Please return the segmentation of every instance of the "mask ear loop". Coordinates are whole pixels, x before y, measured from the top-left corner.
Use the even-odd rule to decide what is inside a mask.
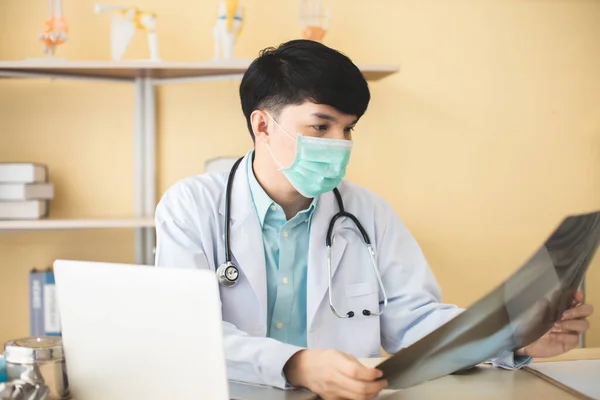
[[[295,138],[287,132],[284,128],[280,126],[277,122],[269,113],[265,111],[265,112],[274,123],[290,138],[295,141],[296,141],[296,138]]]
[[[271,145],[267,143],[267,147],[273,159],[279,167],[278,170],[280,171],[285,169],[282,164],[278,161],[273,152],[270,146]],[[297,140],[290,135],[285,129],[281,127],[269,113],[265,111],[265,112],[269,117],[287,136],[293,140],[297,142]]]
[[[284,169],[284,168],[282,165],[277,159],[274,154],[269,144],[267,142],[267,147],[273,159],[278,166],[279,167],[278,170],[280,171]]]

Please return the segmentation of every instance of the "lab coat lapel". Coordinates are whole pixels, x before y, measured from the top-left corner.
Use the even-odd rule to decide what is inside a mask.
[[[247,177],[247,161],[248,154],[240,163],[234,179],[232,189],[230,213],[231,217],[230,236],[230,247],[234,263],[249,282],[258,300],[261,311],[261,325],[266,327],[267,305],[266,274],[266,265],[264,253],[264,246],[262,236],[262,230],[253,204]],[[224,216],[225,212],[225,194],[220,205],[220,214]],[[236,290],[235,286],[230,290]]]
[[[329,192],[320,196],[320,197],[311,222],[309,249],[308,277],[307,282],[307,327],[310,329],[316,313],[328,289],[328,278],[326,240],[327,230],[332,217],[339,211],[333,192]],[[334,277],[347,243],[345,239],[341,236],[334,236],[334,242],[332,245],[332,275]],[[342,223],[341,218],[336,224],[336,229]]]

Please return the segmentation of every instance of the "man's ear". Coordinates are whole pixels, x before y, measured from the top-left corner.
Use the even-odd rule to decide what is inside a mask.
[[[252,112],[250,118],[251,124],[256,141],[267,141],[268,143],[269,134],[268,130],[270,119],[264,111],[260,110],[256,110]]]

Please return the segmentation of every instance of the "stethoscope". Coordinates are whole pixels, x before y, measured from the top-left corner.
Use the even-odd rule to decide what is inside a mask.
[[[346,217],[352,220],[360,232],[369,252],[372,267],[377,279],[379,287],[383,295],[383,306],[379,312],[376,312],[365,309],[361,310],[364,316],[378,316],[382,314],[388,303],[388,299],[375,260],[375,253],[370,242],[369,236],[357,218],[351,213],[345,211],[341,195],[336,187],[333,191],[340,210],[330,219],[326,237],[328,280],[329,306],[334,315],[340,318],[351,318],[355,316],[355,312],[351,310],[344,315],[339,313],[333,304],[332,297],[332,276],[331,249],[335,222],[342,217]],[[230,171],[228,178],[226,190],[224,226],[225,246],[225,262],[218,267],[216,271],[218,282],[225,287],[232,287],[237,283],[239,276],[239,270],[232,262],[232,257],[230,247],[230,209],[233,180],[237,169],[240,163],[243,159],[243,157],[235,162]]]

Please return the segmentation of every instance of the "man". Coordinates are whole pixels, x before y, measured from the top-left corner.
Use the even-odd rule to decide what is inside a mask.
[[[393,353],[421,338],[462,311],[458,307],[440,303],[439,287],[416,241],[392,209],[381,197],[343,179],[352,146],[352,131],[371,101],[367,83],[358,68],[346,56],[317,42],[298,40],[265,50],[249,67],[240,85],[241,104],[254,145],[233,175],[229,208],[226,193],[229,173],[204,174],[181,180],[165,193],[156,210],[157,247],[156,262],[157,266],[216,269],[226,261],[225,217],[229,213],[231,261],[240,272],[234,286],[220,286],[225,348],[229,378],[281,387],[306,387],[324,398],[373,399],[386,385],[377,369],[364,367],[355,358],[378,356],[381,348]],[[580,334],[588,330],[591,305],[580,305],[568,311],[558,333],[550,334],[524,349],[490,360],[497,366],[512,369],[525,365],[532,357],[556,355],[577,346]],[[331,219],[341,208],[333,189],[337,187],[345,210],[353,214],[364,229],[373,249],[377,275],[373,267],[371,253],[352,218],[338,218],[333,228],[330,254],[325,245]],[[385,297],[390,299],[382,315],[378,315]],[[387,296],[380,290],[379,274]]]

